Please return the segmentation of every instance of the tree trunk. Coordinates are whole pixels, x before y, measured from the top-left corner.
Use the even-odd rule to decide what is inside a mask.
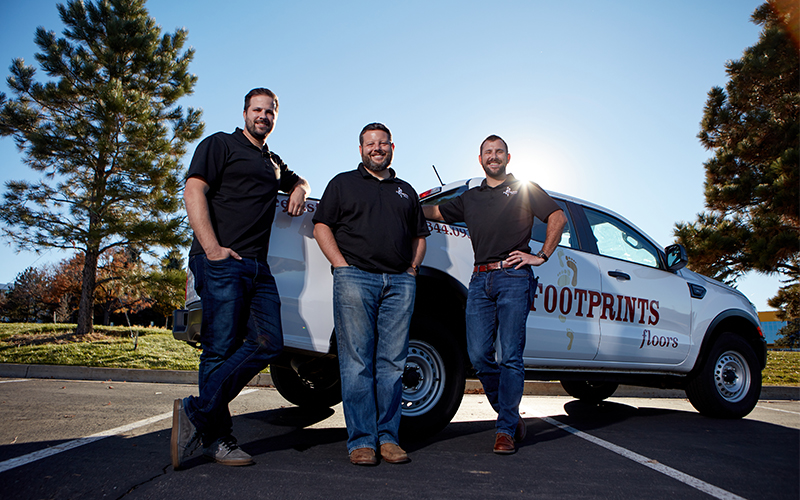
[[[96,281],[96,272],[99,253],[97,249],[89,249],[85,255],[84,265],[82,275],[81,297],[79,302],[76,334],[87,334],[93,332],[94,296]]]

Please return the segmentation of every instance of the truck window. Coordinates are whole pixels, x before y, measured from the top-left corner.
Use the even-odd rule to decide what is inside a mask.
[[[655,247],[643,236],[626,224],[606,214],[584,207],[584,211],[590,224],[591,230],[597,242],[598,252],[602,255],[654,268],[659,268],[659,254]]]
[[[573,235],[573,226],[570,215],[565,203],[561,200],[554,199],[567,218],[567,223],[564,227],[559,244],[561,246],[571,248],[577,248],[578,245],[577,240]],[[532,232],[531,239],[538,242],[543,243],[546,238],[546,224],[537,218],[535,218]]]

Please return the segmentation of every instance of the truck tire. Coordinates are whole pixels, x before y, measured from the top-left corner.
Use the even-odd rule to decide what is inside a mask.
[[[402,417],[400,431],[402,438],[412,440],[425,438],[438,432],[447,426],[459,408],[464,392],[466,377],[465,359],[462,349],[452,333],[446,329],[428,326],[424,327],[416,327],[412,325],[403,383]]]
[[[751,412],[757,403],[760,395],[762,383],[759,365],[753,348],[740,336],[730,333],[723,333],[714,344],[699,374],[689,382],[686,391],[689,400],[698,412],[705,416],[719,418],[742,418]]]
[[[298,406],[308,408],[329,408],[341,402],[341,382],[337,373],[321,382],[314,383],[304,379],[292,368],[274,365],[270,365],[270,370],[272,381],[280,395],[288,401]]]
[[[614,394],[618,387],[618,383],[606,382],[580,381],[572,380],[562,380],[561,384],[565,391],[571,396],[584,402],[595,404],[599,403]]]

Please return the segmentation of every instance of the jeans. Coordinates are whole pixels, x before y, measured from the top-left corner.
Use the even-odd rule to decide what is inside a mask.
[[[526,323],[537,281],[530,267],[526,266],[518,270],[511,268],[487,272],[473,273],[470,281],[466,309],[466,327],[468,354],[472,364],[476,370],[490,404],[498,414],[496,425],[497,432],[514,436],[519,417],[519,407],[524,387],[524,375],[523,354],[526,338]]]
[[[275,281],[266,262],[247,258],[240,260],[229,258],[219,261],[210,261],[203,255],[190,257],[190,268],[195,276],[195,289],[201,297],[203,305],[201,333],[202,352],[199,369],[199,396],[185,398],[184,403],[186,414],[199,431],[205,447],[219,438],[231,435],[232,421],[228,405],[251,379],[267,366],[283,349],[283,339],[280,315],[280,300]]]
[[[364,271],[352,266],[335,268],[333,285],[334,315],[342,388],[342,399],[348,435],[348,453],[359,448],[375,448],[386,443],[397,444],[401,414],[402,390],[402,378],[407,354],[410,322],[413,310],[416,286],[416,278],[405,272],[398,274],[377,274]]]

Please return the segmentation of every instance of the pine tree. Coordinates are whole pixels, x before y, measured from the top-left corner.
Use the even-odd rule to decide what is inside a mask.
[[[183,259],[178,251],[172,251],[162,259],[160,268],[152,271],[147,278],[148,295],[152,300],[151,308],[157,313],[163,316],[165,320],[165,326],[168,326],[174,310],[182,308],[185,300],[185,289],[187,277]]]
[[[79,251],[84,257],[77,334],[93,331],[93,307],[98,257],[113,247],[172,248],[188,243],[180,198],[183,170],[181,162],[188,144],[202,137],[201,110],[183,109],[175,103],[192,92],[197,78],[187,71],[195,51],[183,48],[188,34],[185,30],[164,34],[145,8],[145,0],[72,0],[57,6],[64,28],[62,39],[41,27],[36,30],[37,60],[48,79],[42,84],[34,79],[35,69],[20,59],[14,60],[7,81],[16,98],[8,99],[0,92],[0,135],[13,137],[27,164],[43,176],[38,182],[8,181],[0,216],[7,226],[4,232],[22,249],[38,250],[49,247]]]
[[[7,300],[2,314],[11,321],[20,322],[34,322],[47,320],[49,315],[49,305],[45,302],[51,278],[45,270],[30,267],[18,274],[12,287],[7,294]]]
[[[797,282],[800,271],[797,264],[800,256],[800,52],[798,44],[798,5],[795,1],[771,0],[756,9],[751,19],[754,23],[763,27],[758,42],[745,50],[742,58],[725,64],[729,80],[725,88],[715,87],[709,92],[698,139],[714,156],[705,162],[706,177],[705,186],[706,212],[699,214],[696,223],[676,223],[675,235],[686,247],[692,269],[732,284],[747,271],[755,271],[768,274],[780,273]],[[782,288],[782,293],[798,293],[798,286]],[[788,300],[784,295],[781,304]]]

